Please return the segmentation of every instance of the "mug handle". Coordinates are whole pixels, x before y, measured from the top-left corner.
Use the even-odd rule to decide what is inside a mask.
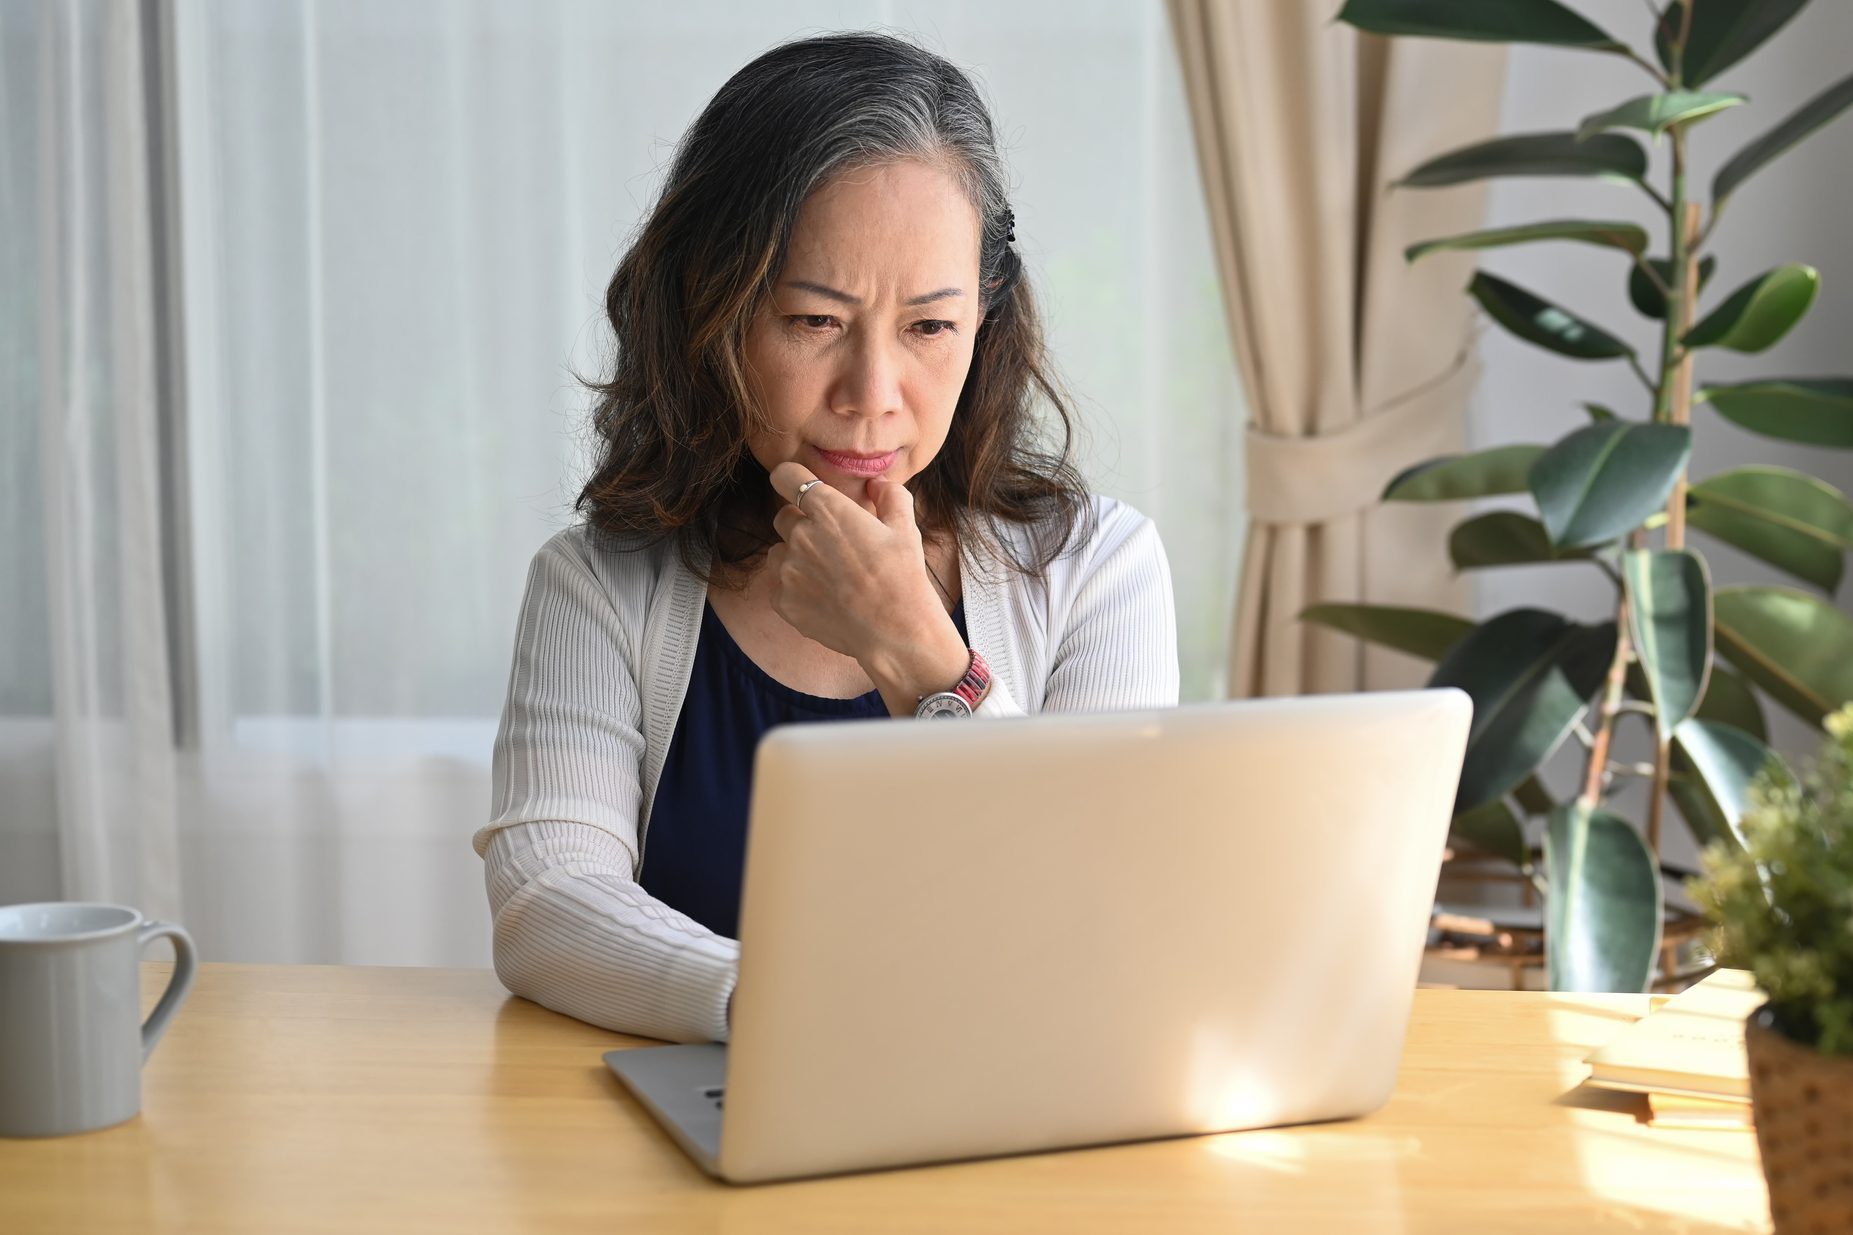
[[[176,965],[167,987],[151,1014],[141,1029],[143,1059],[144,1063],[165,1032],[171,1017],[190,990],[195,978],[197,966],[195,946],[189,934],[180,925],[161,921],[149,921],[140,928],[137,944],[138,955],[153,940],[163,937],[171,939],[176,958]]]

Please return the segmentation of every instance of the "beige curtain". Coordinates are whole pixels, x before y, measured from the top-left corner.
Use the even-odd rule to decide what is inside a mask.
[[[1383,485],[1404,466],[1463,448],[1465,407],[1477,374],[1473,304],[1463,293],[1473,265],[1471,256],[1450,254],[1407,265],[1402,250],[1415,241],[1474,230],[1482,217],[1484,187],[1389,191],[1386,185],[1428,157],[1495,134],[1504,70],[1503,47],[1365,36],[1331,20],[1336,5],[1290,0],[1168,0],[1192,119],[1234,347],[1252,416],[1246,446],[1250,519],[1230,659],[1231,696],[1374,688],[1420,683],[1427,666],[1297,621],[1303,607],[1324,601],[1359,601],[1468,611],[1469,594],[1446,560],[1445,535],[1459,508],[1376,504]]]

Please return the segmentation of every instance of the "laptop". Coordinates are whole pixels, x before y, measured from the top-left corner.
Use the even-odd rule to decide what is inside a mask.
[[[1468,732],[1472,705],[1460,690],[1442,689],[1191,705],[1170,709],[929,724],[858,721],[778,727],[757,747],[730,1042],[616,1049],[602,1058],[700,1168],[727,1182],[748,1183],[1357,1117],[1381,1107],[1394,1086]]]

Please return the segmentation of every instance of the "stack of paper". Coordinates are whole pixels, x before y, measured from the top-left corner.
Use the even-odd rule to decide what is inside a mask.
[[[1751,1108],[1748,1101],[1700,1098],[1656,1092],[1648,1094],[1649,1122],[1652,1126],[1703,1129],[1748,1129],[1752,1127]]]
[[[1747,971],[1720,969],[1654,1010],[1587,1057],[1593,1084],[1648,1094],[1654,1125],[1689,1127],[1750,1127],[1751,1113],[1747,1062],[1744,1041],[1745,1020],[1766,1000]]]

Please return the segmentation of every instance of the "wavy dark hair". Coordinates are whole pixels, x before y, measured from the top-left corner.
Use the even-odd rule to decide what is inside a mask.
[[[972,80],[944,58],[900,38],[877,33],[842,33],[789,42],[764,53],[728,79],[680,141],[662,191],[609,282],[604,306],[617,343],[607,378],[592,383],[598,463],[575,503],[593,529],[632,543],[674,537],[689,568],[725,584],[773,543],[766,472],[746,446],[747,429],[768,423],[749,386],[743,348],[752,322],[782,268],[799,212],[808,196],[837,174],[906,159],[942,166],[955,175],[981,220],[980,305],[985,311],[946,441],[932,462],[909,482],[923,535],[987,536],[1011,568],[1040,576],[1093,513],[1071,455],[1076,425],[1049,360],[1028,279],[1008,236],[1006,175],[988,110]],[[1000,521],[1029,527],[1026,553],[998,534]],[[1053,408],[1052,426],[1033,414],[1036,391]]]

